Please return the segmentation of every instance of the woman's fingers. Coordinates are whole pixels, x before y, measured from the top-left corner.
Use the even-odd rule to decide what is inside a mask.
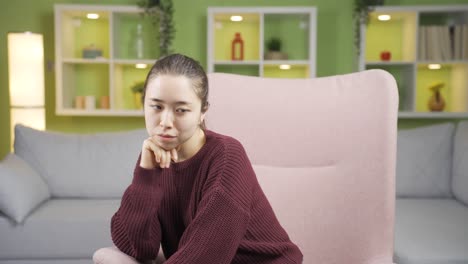
[[[152,139],[153,138],[148,138],[146,141],[148,148],[153,152],[155,159],[157,165],[158,163],[161,168],[169,168],[170,166],[171,160],[175,161],[174,162],[178,160],[178,154],[176,149],[171,149],[173,150],[168,151],[158,146]]]
[[[167,162],[166,164],[168,169],[170,167],[171,159],[171,151],[166,151],[166,155],[167,159],[166,162]]]
[[[166,168],[167,166],[167,161],[168,157],[167,156],[167,152],[163,150],[161,152],[162,159],[161,160],[160,167],[162,168]]]
[[[171,150],[171,156],[173,161],[176,162],[178,160],[178,156],[177,151],[175,148]]]
[[[160,148],[150,139],[147,140],[148,145],[153,153],[155,157],[156,162],[159,163],[161,158]]]

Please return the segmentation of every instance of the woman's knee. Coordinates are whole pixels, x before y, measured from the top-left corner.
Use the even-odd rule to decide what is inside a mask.
[[[133,258],[127,255],[119,250],[115,247],[109,247],[105,248],[101,248],[94,252],[93,257],[93,262],[96,264],[138,264],[138,262]]]

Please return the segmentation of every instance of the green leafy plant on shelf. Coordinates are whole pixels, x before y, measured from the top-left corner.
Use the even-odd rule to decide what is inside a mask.
[[[141,82],[137,82],[133,85],[131,87],[131,91],[133,92],[134,96],[134,102],[135,106],[137,109],[141,109],[142,107],[143,101],[143,97],[142,97],[144,89],[144,86],[145,82],[143,81]]]
[[[281,39],[280,39],[276,37],[271,37],[267,42],[267,47],[269,51],[281,51],[281,46],[282,44]]]
[[[286,60],[288,57],[286,53],[282,52],[281,53],[282,42],[280,38],[276,37],[271,37],[266,43],[267,51],[265,54],[265,59],[268,60]]]
[[[176,32],[173,21],[173,15],[174,11],[173,4],[172,0],[138,0],[138,6],[144,9],[144,14],[149,16],[151,18],[153,26],[158,29],[157,37],[159,42],[160,56],[164,56],[172,53],[172,42],[175,36],[175,32]]]
[[[384,5],[384,0],[354,0],[353,12],[354,28],[354,42],[357,54],[359,56],[361,52],[360,48],[361,36],[360,28],[361,24],[368,25],[369,21],[369,13],[373,11],[375,6]]]

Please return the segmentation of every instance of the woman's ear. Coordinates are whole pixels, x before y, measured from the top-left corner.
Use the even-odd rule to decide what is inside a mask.
[[[203,106],[202,113],[200,119],[200,123],[202,123],[204,121],[207,110],[208,112],[209,107],[209,103],[207,102],[205,106],[204,108]]]
[[[203,123],[204,119],[205,119],[206,111],[202,113],[200,119],[200,123]]]

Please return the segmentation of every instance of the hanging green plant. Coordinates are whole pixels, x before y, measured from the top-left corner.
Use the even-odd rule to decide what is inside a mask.
[[[369,19],[369,13],[373,11],[375,6],[384,5],[384,0],[354,0],[353,16],[354,22],[354,42],[357,54],[359,56],[361,52],[360,48],[361,36],[360,28],[361,24],[368,25]]]
[[[153,25],[158,29],[158,39],[160,51],[160,56],[164,56],[172,53],[172,42],[176,33],[173,21],[173,15],[174,11],[173,4],[172,0],[138,0],[138,6],[144,9],[146,15],[148,15],[152,20]]]

